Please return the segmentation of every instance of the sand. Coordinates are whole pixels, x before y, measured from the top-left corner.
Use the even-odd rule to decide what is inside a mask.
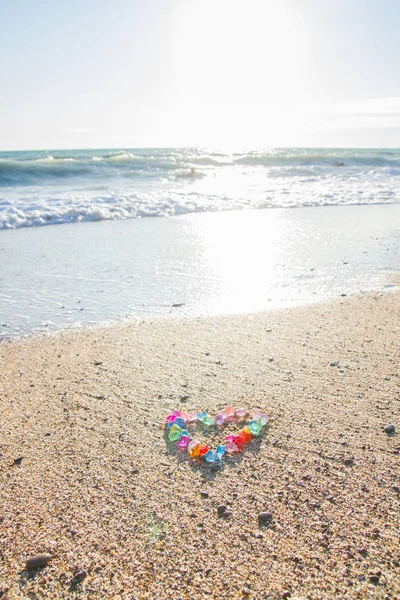
[[[178,599],[293,598],[400,598],[400,476],[399,457],[400,437],[386,435],[382,428],[390,422],[400,431],[399,344],[400,293],[387,293],[345,298],[325,304],[258,315],[197,319],[176,319],[135,322],[0,345],[0,517],[0,598],[14,599],[65,598]],[[216,411],[228,405],[261,408],[271,416],[270,428],[242,454],[216,470],[192,462],[165,442],[163,424],[166,415],[174,408]],[[29,572],[24,567],[27,559],[38,553],[49,553],[53,557],[47,566]],[[270,510],[273,519],[264,526],[259,524],[258,513]],[[218,517],[217,506],[225,503],[233,515],[228,518]]]

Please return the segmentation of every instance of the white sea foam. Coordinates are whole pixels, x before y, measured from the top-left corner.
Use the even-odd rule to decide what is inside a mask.
[[[0,153],[0,229],[4,229],[99,220],[138,218],[148,216],[171,216],[194,212],[354,204],[398,203],[400,199],[400,150],[340,150],[282,149],[227,154],[193,149],[149,149],[147,150],[83,151],[12,153]]]

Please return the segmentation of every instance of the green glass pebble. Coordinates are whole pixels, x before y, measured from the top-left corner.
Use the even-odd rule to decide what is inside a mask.
[[[250,421],[248,425],[249,428],[252,435],[257,436],[260,434],[261,428],[261,424],[256,421]]]
[[[182,432],[182,431],[179,427],[174,424],[171,427],[169,430],[168,437],[171,442],[173,442],[179,440],[181,436]]]
[[[208,415],[204,417],[203,420],[204,425],[209,426],[214,426],[215,422],[213,418],[210,416]]]

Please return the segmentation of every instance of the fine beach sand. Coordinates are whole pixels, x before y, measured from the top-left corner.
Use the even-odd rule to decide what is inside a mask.
[[[387,436],[382,429],[390,422],[400,431],[399,346],[400,293],[376,293],[308,307],[250,316],[142,321],[0,345],[0,550],[0,599],[79,598],[164,599],[237,598],[373,598],[400,598],[400,494],[399,435]],[[219,471],[191,462],[164,441],[164,416],[174,408],[216,411],[228,405],[260,408],[273,418],[266,433],[239,457],[227,460]],[[27,558],[44,551],[54,557],[46,567],[30,572],[24,570]],[[268,526],[259,526],[258,513],[269,510],[274,516]],[[233,514],[228,519],[217,517],[217,506],[225,503]],[[87,577],[76,586],[70,582],[78,571],[86,571]]]

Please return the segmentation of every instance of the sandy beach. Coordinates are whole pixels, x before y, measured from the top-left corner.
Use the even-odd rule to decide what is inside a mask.
[[[374,293],[306,307],[247,316],[146,320],[0,344],[0,596],[2,600],[57,598],[184,599],[217,598],[294,599],[361,598],[394,599],[400,597],[400,495],[399,436],[383,432],[388,423],[400,430],[399,343],[400,293]],[[219,469],[191,461],[164,440],[164,419],[172,409],[217,411],[227,406],[259,408],[272,417],[267,432],[240,455],[227,459]],[[45,568],[25,570],[26,560],[41,552],[53,556]],[[273,513],[269,522],[262,526],[257,516],[264,510]],[[217,508],[224,503],[231,515],[220,518]]]

